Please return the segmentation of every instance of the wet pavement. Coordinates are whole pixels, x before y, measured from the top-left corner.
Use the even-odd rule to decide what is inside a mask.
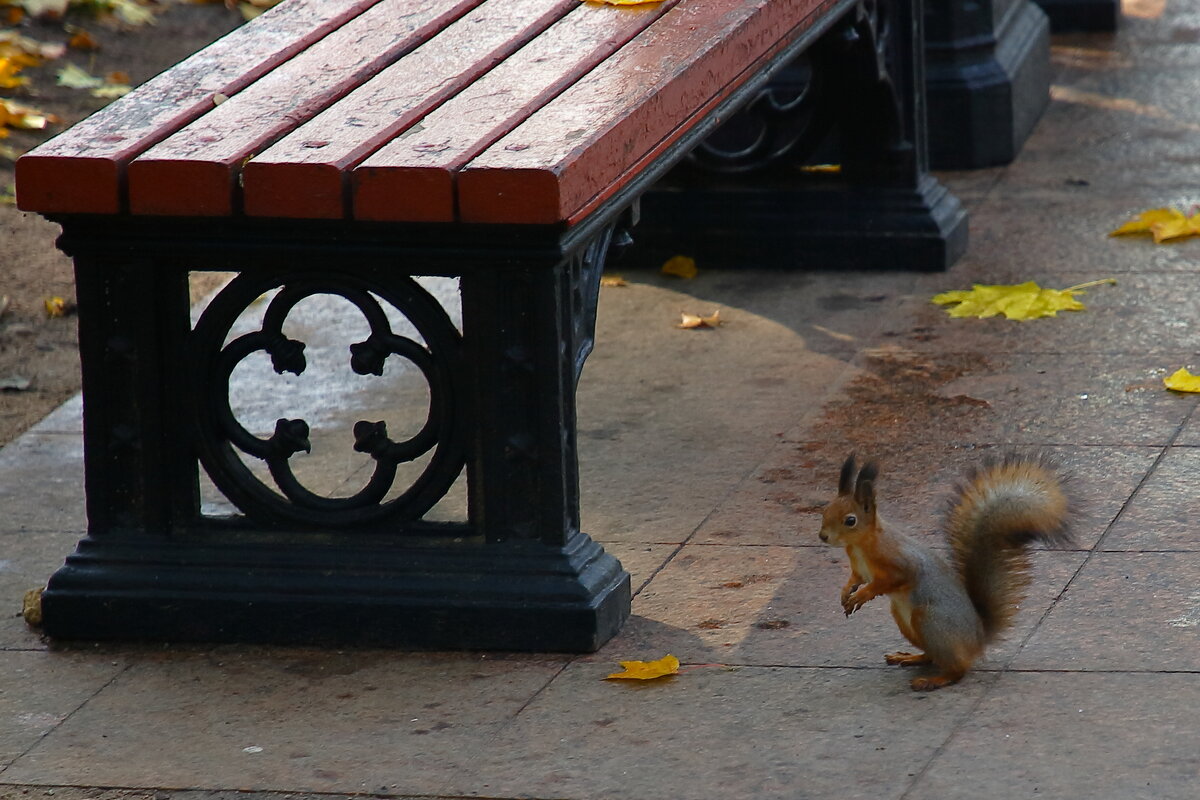
[[[971,250],[949,273],[930,275],[707,270],[688,282],[623,264],[627,284],[601,293],[597,346],[582,376],[579,406],[584,529],[619,557],[633,576],[633,616],[616,639],[590,656],[318,650],[268,647],[51,644],[18,615],[22,596],[57,568],[84,530],[78,400],[0,451],[0,594],[9,610],[0,624],[0,798],[53,796],[58,800],[218,800],[349,795],[591,799],[652,796],[687,798],[1195,798],[1200,792],[1200,532],[1193,513],[1200,466],[1200,396],[1167,392],[1161,378],[1183,365],[1200,372],[1195,272],[1200,265],[1200,239],[1156,246],[1147,238],[1109,239],[1104,234],[1141,210],[1200,201],[1200,8],[1183,0],[1132,2],[1118,34],[1055,37],[1053,101],[1016,164],[942,176],[971,210]],[[881,508],[930,542],[953,479],[989,452],[1049,452],[1073,473],[1077,549],[1035,553],[1033,585],[1013,630],[961,684],[929,695],[909,691],[910,672],[884,665],[882,654],[903,644],[881,599],[846,620],[838,602],[846,559],[817,541],[818,507],[835,488],[839,463],[850,449],[881,459]],[[1056,289],[1109,276],[1118,280],[1082,296],[1089,310],[1031,322],[951,319],[928,299],[939,291],[1030,280]],[[602,680],[623,659],[657,659],[668,652],[682,659],[682,675],[633,686]],[[363,412],[320,392],[286,397],[333,409],[315,433],[332,435]],[[348,457],[314,461],[308,475],[332,491],[352,480],[360,467]],[[717,330],[679,330],[677,314],[718,308],[725,324]],[[386,386],[359,396],[361,408],[379,408],[404,387]],[[461,492],[437,512],[461,516]],[[246,413],[274,414],[247,397]]]

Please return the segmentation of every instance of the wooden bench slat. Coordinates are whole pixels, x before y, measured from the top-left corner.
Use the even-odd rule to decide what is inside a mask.
[[[140,156],[129,165],[129,203],[134,214],[220,216],[235,213],[234,196],[238,173],[244,161],[355,88],[364,79],[396,59],[478,4],[482,0],[383,0]]]
[[[565,221],[601,192],[612,193],[634,163],[670,135],[680,135],[676,120],[697,121],[691,114],[729,87],[727,75],[739,75],[778,46],[791,31],[808,27],[837,0],[708,0],[678,5],[614,55],[471,162],[458,175],[460,219],[467,222],[551,224]]]
[[[251,160],[243,170],[244,211],[249,215],[301,218],[340,218],[347,214],[347,172],[352,166],[512,54],[579,4],[579,0],[488,0],[404,57]]]
[[[675,0],[649,5],[624,7],[595,4],[577,4],[575,10],[469,87],[420,120],[418,124],[383,146],[352,170],[352,215],[358,219],[378,221],[454,221],[456,213],[454,194],[455,171],[632,38],[675,4]]]
[[[118,213],[121,209],[125,166],[133,157],[213,108],[214,94],[232,95],[380,0],[289,0],[231,33],[19,159],[16,167],[19,208],[46,213]]]

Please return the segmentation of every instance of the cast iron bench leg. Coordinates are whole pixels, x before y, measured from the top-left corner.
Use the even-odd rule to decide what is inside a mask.
[[[197,225],[153,234],[154,225],[80,227],[65,221],[64,247],[76,257],[83,361],[88,535],[50,581],[42,602],[47,633],[64,638],[356,643],[426,647],[564,651],[594,651],[617,631],[629,612],[630,578],[615,559],[580,531],[574,388],[592,341],[599,280],[612,229],[603,229],[565,255],[553,247],[496,247],[486,260],[459,263],[464,317],[462,338],[439,305],[396,266],[407,261],[376,238],[356,239],[353,229],[323,242],[330,251],[298,256],[315,245],[298,239],[271,249],[272,232],[257,230],[197,260],[241,271],[190,327],[187,261],[210,245],[211,233]],[[415,362],[430,383],[431,409],[425,429],[406,442],[393,442],[382,423],[362,419],[353,426],[354,447],[374,457],[376,476],[352,498],[328,498],[310,492],[292,475],[289,459],[308,445],[308,422],[282,418],[271,437],[247,433],[229,409],[228,377],[239,361],[262,350],[278,371],[304,373],[303,343],[287,338],[281,324],[294,304],[314,294],[340,295],[361,310],[372,331],[364,342],[347,343],[351,368],[361,374],[381,372],[392,353]],[[428,524],[421,517],[452,485],[466,460],[469,521]],[[245,513],[239,518],[211,518],[200,514],[198,459],[223,493]],[[384,500],[397,464],[432,452],[413,489]],[[256,331],[229,336],[234,319],[264,293],[275,289]],[[391,332],[379,302],[395,305],[418,328],[425,346]],[[243,466],[235,450],[265,461],[275,487]],[[115,256],[127,231],[145,257]],[[441,274],[456,274],[442,255]]]
[[[727,158],[711,151],[675,173],[642,199],[643,218],[634,234],[639,247],[658,257],[689,251],[709,265],[821,269],[893,269],[934,271],[947,268],[966,250],[967,216],[960,202],[928,172],[921,27],[922,0],[862,0],[792,65],[791,74],[808,73],[808,86],[769,85],[743,113],[752,119],[742,127],[750,136],[781,145],[762,149],[761,157],[745,159],[752,146],[726,145]],[[841,174],[827,177],[800,175],[799,168],[831,127]],[[802,92],[789,111],[786,95]],[[806,120],[813,130],[788,131]]]

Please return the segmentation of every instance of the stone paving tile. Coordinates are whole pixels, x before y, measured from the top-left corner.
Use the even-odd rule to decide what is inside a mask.
[[[888,338],[913,349],[928,352],[960,352],[968,341],[971,349],[989,353],[1109,353],[1129,363],[1142,365],[1150,374],[1162,376],[1154,370],[1175,370],[1173,365],[1160,361],[1157,356],[1200,351],[1200,315],[1192,298],[1194,275],[1179,273],[1138,273],[1122,275],[1115,286],[1096,286],[1077,297],[1087,308],[1081,312],[1060,312],[1057,317],[1023,321],[1000,318],[950,318],[946,308],[930,302],[935,295],[946,290],[968,290],[974,283],[1011,284],[1033,280],[1047,288],[1063,289],[1093,280],[1097,275],[1069,272],[1051,275],[1036,273],[969,276],[965,274],[922,276],[919,285],[926,290],[912,297],[910,315],[902,320],[912,328],[888,332],[898,334]]]
[[[72,530],[83,531],[86,525],[83,502],[83,450],[81,436],[69,434],[45,434],[29,433],[0,449],[0,509],[4,510],[0,523],[0,531]]]
[[[1175,440],[1175,444],[1181,446],[1200,446],[1200,419],[1190,419],[1180,433],[1179,437]],[[1185,364],[1193,374],[1200,374],[1200,353],[1196,356],[1192,356],[1197,359],[1189,364]]]
[[[1131,494],[1154,464],[1161,447],[1117,447],[956,445],[942,441],[910,442],[880,441],[858,449],[859,459],[875,458],[882,468],[877,491],[882,515],[932,546],[941,543],[941,522],[957,481],[986,459],[1003,454],[1046,455],[1061,466],[1067,479],[1074,513],[1072,524],[1077,548],[1090,548],[1099,540]],[[731,545],[815,545],[822,506],[836,494],[837,477],[841,464],[854,447],[846,442],[824,441],[783,441],[701,527],[690,542]]]
[[[32,427],[28,432],[43,434],[59,433],[74,434],[82,434],[82,394],[76,394]]]
[[[72,531],[0,532],[0,650],[44,649],[47,645],[38,631],[29,627],[22,616],[22,604],[26,591],[43,587],[51,574],[62,565],[66,557],[73,552],[82,534]]]
[[[1001,677],[912,787],[911,796],[952,800],[984,796],[1054,800],[1190,800],[1196,797],[1197,763],[1195,744],[1198,731],[1195,710],[1200,703],[1200,683],[1193,674],[1006,674]]]
[[[677,549],[676,545],[660,545],[624,542],[608,542],[599,540],[607,552],[617,557],[631,576],[631,587],[634,594],[646,585]]]
[[[1156,550],[1177,550],[1200,551],[1200,533],[1194,509],[1200,477],[1200,449],[1188,447],[1169,448],[1154,473],[1132,498],[1102,543],[1105,550],[1151,551]]]
[[[47,652],[10,652],[0,652],[0,674],[4,678],[0,686],[0,770],[10,765],[62,724],[81,706],[125,669],[126,665],[122,659]],[[8,780],[6,772],[0,771],[0,780]]]
[[[685,662],[820,667],[881,667],[884,653],[909,647],[892,620],[886,599],[879,597],[847,620],[837,597],[849,574],[844,552],[831,547],[730,547],[688,544],[635,599],[632,618],[621,633],[588,660],[613,663],[630,659],[650,660],[670,652]],[[1079,552],[1039,552],[1033,554],[1033,583],[1013,631],[991,648],[979,667],[995,667],[1010,659],[1083,562],[1085,555]],[[906,685],[913,673],[896,668],[885,679]]]
[[[689,295],[656,286],[634,284],[602,292],[597,348],[583,372],[578,395],[582,527],[589,534],[606,541],[665,543],[684,541],[723,498],[729,488],[754,467],[776,435],[796,425],[805,413],[813,413],[846,368],[847,353],[832,356],[812,351],[802,333],[768,316],[765,297],[756,310],[738,307],[723,309],[728,322],[716,330],[681,330],[674,327],[681,308],[710,308],[710,301],[696,299],[713,289],[697,277],[703,290]],[[645,333],[634,337],[613,333],[622,346],[604,346],[605,326],[632,326]]]
[[[868,449],[881,441],[1089,445],[1167,445],[1198,403],[1197,397],[1161,391],[1161,375],[1147,374],[1158,365],[1182,363],[1187,355],[1156,355],[1152,364],[1094,354],[1047,354],[991,353],[979,348],[956,353],[925,353],[903,345],[890,344],[864,351],[841,390],[810,422],[809,433],[789,432],[790,438],[843,440]]]
[[[361,800],[362,794],[305,793],[268,791],[260,792],[247,792],[235,790],[183,790],[139,789],[5,784],[0,773],[0,800],[43,800],[48,797],[57,800]]]
[[[892,676],[880,670],[817,670],[778,668],[702,668],[647,685],[633,685],[601,680],[610,669],[603,664],[574,663],[527,707],[485,758],[488,780],[482,791],[489,796],[569,797],[573,800],[595,800],[665,794],[691,800],[739,798],[899,798],[919,766],[925,763],[979,696],[980,686],[959,686],[956,691],[923,695],[882,679]]]
[[[1003,179],[971,217],[971,242],[969,252],[945,277],[962,275],[988,283],[1019,282],[1067,272],[1096,279],[1136,272],[1193,272],[1199,241],[1186,240],[1158,245],[1144,236],[1110,237],[1106,234],[1144,210],[1172,205],[1186,208],[1200,200],[1196,182],[1178,187],[1097,186],[1073,187],[1065,183],[1070,180],[1085,180],[1068,174],[1041,191],[1030,190],[1024,178]],[[1022,213],[1014,213],[1014,205],[1023,208]]]
[[[17,784],[301,791],[440,795],[471,793],[479,784],[477,765],[499,731],[566,663],[552,658],[463,654],[405,654],[375,651],[325,652],[229,647],[202,654],[171,652],[141,654],[125,673],[0,775],[2,781]],[[94,656],[92,661],[108,665],[107,656]]]
[[[1200,625],[1200,553],[1097,553],[1092,557],[1016,658],[1013,668],[1029,670],[1166,671],[1200,671],[1200,649],[1197,645],[1197,629]]]
[[[933,173],[967,209],[969,214],[973,214],[1002,178],[1008,166],[1003,166],[968,170],[938,171]]]

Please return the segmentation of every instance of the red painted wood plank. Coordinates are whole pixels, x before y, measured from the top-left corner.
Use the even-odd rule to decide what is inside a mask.
[[[476,0],[383,0],[134,160],[128,170],[130,210],[136,214],[220,216],[235,212],[234,193],[241,166],[249,157],[316,114],[480,2]]]
[[[624,7],[584,3],[478,81],[419,121],[419,125],[389,142],[356,167],[352,174],[353,216],[358,219],[384,221],[453,221],[455,217],[454,178],[459,168],[636,35],[675,4],[675,0],[656,4]]]
[[[747,68],[771,54],[784,40],[807,28],[837,0],[707,0],[681,3],[609,59],[467,165],[458,178],[460,219],[470,222],[551,224],[565,221],[598,194],[613,191],[618,181],[632,176],[628,169],[662,140],[695,122],[694,113],[723,91],[735,76],[748,75]]]
[[[380,0],[289,0],[241,27],[17,160],[16,181],[19,208],[46,213],[117,213],[120,209],[125,166],[133,157],[213,108],[213,94],[232,95],[283,62]]]
[[[242,186],[245,212],[249,215],[301,218],[342,218],[347,211],[346,173],[356,163],[502,61],[579,4],[579,0],[488,0],[453,24],[251,160],[243,169]]]

